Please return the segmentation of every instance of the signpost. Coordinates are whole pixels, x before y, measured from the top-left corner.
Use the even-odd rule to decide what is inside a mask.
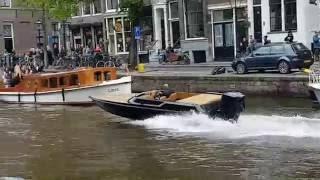
[[[135,40],[137,41],[137,50],[136,55],[137,53],[137,63],[139,66],[140,61],[139,60],[139,56],[138,49],[139,41],[141,38],[141,27],[139,26],[135,26],[134,29]]]

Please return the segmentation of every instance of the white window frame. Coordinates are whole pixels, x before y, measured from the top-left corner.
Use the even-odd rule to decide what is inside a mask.
[[[13,23],[6,23],[2,24],[2,30],[5,25],[10,25],[11,27],[11,37],[4,37],[3,35],[3,39],[12,39],[13,49],[15,49],[15,43],[14,32]]]
[[[106,23],[107,39],[109,39],[109,36],[112,35],[114,36],[114,41],[115,55],[127,54],[130,52],[128,51],[118,52],[117,46],[117,42],[116,35],[117,34],[113,28],[113,30],[112,34],[109,32],[109,28],[108,19],[112,19],[113,23],[114,26],[115,23],[115,19],[120,18],[121,18],[121,21],[122,25],[121,30],[123,42],[122,41],[123,45],[125,51],[126,47],[125,40],[124,23],[124,18],[128,17],[126,16],[115,16],[111,17],[105,18]],[[111,52],[110,47],[109,45],[108,47],[108,51]]]
[[[85,6],[82,2],[81,9],[81,15],[79,15],[83,17],[90,16],[91,16],[93,12],[93,8],[92,3],[89,4],[90,8],[90,13],[88,14],[84,14],[84,6]]]
[[[9,2],[9,6],[0,6],[0,8],[11,8],[12,6],[12,0],[8,0]],[[4,1],[5,0],[0,0],[0,1]]]
[[[286,20],[285,5],[285,0],[280,0],[281,2],[281,31],[284,32],[286,31]],[[271,32],[278,32],[276,31],[271,31],[271,24],[270,22],[270,26],[269,28]],[[298,25],[296,30],[292,30],[294,31],[297,31],[298,27]],[[297,5],[297,0],[296,2],[296,7]],[[270,7],[270,2],[269,4],[269,9]],[[270,16],[269,19],[270,21]],[[296,15],[297,17],[297,14]]]
[[[178,1],[170,1],[169,4],[169,20],[172,21],[178,21],[179,20],[179,16],[178,18],[172,18],[171,14],[172,16],[171,11],[171,4],[174,3],[178,3]]]
[[[100,13],[96,13],[95,10],[95,5],[93,1],[92,3],[92,14],[97,15],[99,15],[103,13],[102,5],[101,0],[99,0],[101,8],[101,12]]]
[[[106,4],[105,2],[106,10],[106,12],[116,12],[120,10],[119,4],[120,2],[121,1],[117,0],[118,4],[118,8],[114,9],[108,9],[108,0],[105,0]]]
[[[205,37],[190,38],[189,39],[187,32],[187,26],[186,17],[186,13],[185,0],[183,0],[183,7],[184,21],[184,26],[185,40],[203,40],[208,38]]]

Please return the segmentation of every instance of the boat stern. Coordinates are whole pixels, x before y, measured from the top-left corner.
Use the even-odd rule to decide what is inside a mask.
[[[241,112],[244,111],[245,107],[245,95],[239,92],[227,92],[222,95],[220,106],[219,116],[224,119],[233,122],[237,122]]]

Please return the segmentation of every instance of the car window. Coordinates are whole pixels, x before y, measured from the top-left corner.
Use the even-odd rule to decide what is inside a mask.
[[[270,53],[270,47],[261,47],[259,48],[253,52],[255,56],[260,56],[269,55]]]
[[[292,44],[292,46],[295,51],[308,50],[308,48],[301,43],[296,43],[298,44]]]
[[[284,47],[282,45],[278,45],[276,46],[272,46],[271,49],[271,53],[272,55],[283,54],[284,52]]]

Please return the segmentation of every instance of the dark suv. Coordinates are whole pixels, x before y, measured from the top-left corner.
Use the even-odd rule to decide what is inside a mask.
[[[288,43],[282,42],[284,43],[272,43],[258,48],[250,54],[240,58],[235,59],[235,60],[232,64],[232,68],[239,74],[243,74],[251,70],[272,70],[277,69],[283,74],[289,73],[293,69],[309,68],[313,64],[314,60],[313,60],[311,51],[301,43]]]

